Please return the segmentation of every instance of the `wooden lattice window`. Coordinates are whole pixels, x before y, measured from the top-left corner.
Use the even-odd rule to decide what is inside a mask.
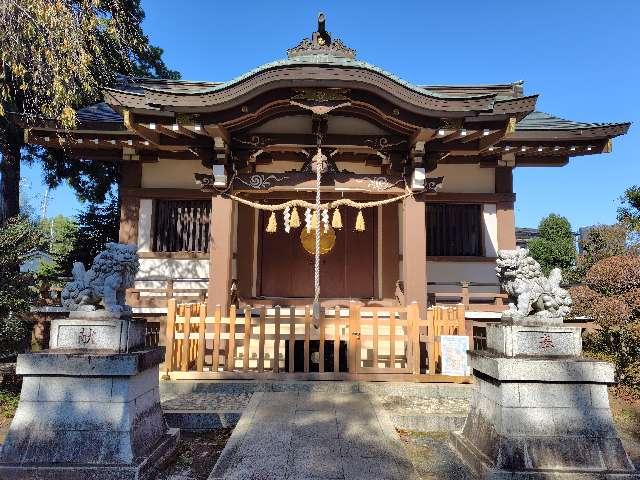
[[[428,204],[426,208],[427,256],[483,256],[482,205],[476,204]]]
[[[157,252],[208,252],[209,244],[209,231],[211,208],[211,202],[206,200],[157,200],[154,206],[153,250]]]

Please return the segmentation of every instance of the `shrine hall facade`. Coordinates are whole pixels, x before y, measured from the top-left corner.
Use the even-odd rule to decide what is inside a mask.
[[[536,110],[537,95],[525,94],[522,82],[482,86],[414,85],[357,58],[355,52],[325,31],[323,21],[311,37],[288,51],[288,57],[259,67],[225,83],[123,78],[116,87],[104,89],[104,102],[79,110],[77,129],[65,132],[49,122],[33,123],[27,131],[29,143],[64,150],[74,158],[120,163],[121,242],[137,245],[140,258],[139,282],[179,281],[207,292],[208,304],[226,307],[231,303],[277,305],[308,304],[314,295],[314,257],[304,248],[305,208],[296,209],[303,225],[295,228],[277,212],[275,228],[269,228],[271,213],[253,206],[314,199],[317,180],[310,161],[319,150],[328,160],[320,187],[322,202],[345,198],[357,202],[379,202],[371,208],[340,207],[342,229],[326,225],[332,236],[320,264],[321,300],[331,306],[352,300],[371,305],[417,302],[423,307],[462,282],[474,282],[479,292],[499,292],[494,272],[497,250],[516,248],[513,173],[516,168],[559,167],[567,164],[572,157],[610,152],[613,138],[626,133],[629,123],[583,123],[566,120]],[[399,199],[382,205],[380,200]]]

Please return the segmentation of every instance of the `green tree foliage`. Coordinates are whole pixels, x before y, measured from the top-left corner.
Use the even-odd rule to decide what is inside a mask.
[[[628,230],[624,224],[619,223],[614,225],[601,225],[590,227],[586,233],[580,241],[581,251],[577,258],[575,276],[576,283],[582,282],[590,268],[594,266],[597,262],[606,258],[619,255],[623,255],[629,251],[628,238]]]
[[[24,148],[24,124],[35,117],[48,119],[54,124],[69,128],[76,124],[76,110],[80,107],[100,100],[102,87],[114,85],[118,74],[141,75],[177,79],[178,74],[167,69],[161,58],[162,50],[149,44],[149,40],[142,30],[144,15],[138,0],[4,0],[0,2],[0,221],[17,214],[19,209],[20,162],[24,153],[27,159],[39,159],[45,168],[47,184],[55,187],[63,179],[69,179],[81,198],[96,202],[103,202],[117,176],[117,169],[113,164],[69,159],[64,151],[33,148]],[[9,112],[17,112],[20,116],[12,116]]]
[[[564,217],[554,214],[550,214],[541,221],[539,225],[539,237],[529,241],[527,246],[533,258],[539,262],[545,274],[547,274],[554,268],[561,268],[565,277],[570,274],[572,268],[574,267],[576,259],[576,251],[574,238],[569,221]]]
[[[28,343],[30,332],[30,325],[24,320],[37,294],[31,287],[34,281],[33,274],[29,272],[20,272],[19,267],[34,251],[42,247],[42,238],[40,229],[25,217],[15,217],[3,223],[0,228],[0,356],[21,351]]]
[[[60,277],[70,276],[73,260],[72,256],[76,247],[78,233],[78,229],[75,220],[59,215],[53,218],[40,221],[40,227],[43,233],[43,238],[46,239],[46,250],[52,257],[52,262],[45,262],[39,267],[38,276],[43,280],[54,280]]]
[[[640,186],[634,185],[626,190],[621,198],[621,205],[618,209],[618,221],[619,221],[625,224],[633,231],[637,233],[640,232]]]
[[[70,254],[71,261],[80,261],[88,268],[89,268],[95,256],[105,249],[106,243],[118,241],[119,227],[119,208],[117,198],[112,194],[104,204],[89,204],[86,209],[80,212],[77,217],[77,228],[78,228],[73,250]]]
[[[640,256],[628,253],[602,259],[596,262],[588,271],[585,278],[587,284],[571,288],[570,293],[574,303],[572,314],[576,316],[585,316],[593,319],[600,328],[585,339],[585,350],[597,356],[612,360],[616,366],[616,374],[620,383],[633,387],[640,388]]]

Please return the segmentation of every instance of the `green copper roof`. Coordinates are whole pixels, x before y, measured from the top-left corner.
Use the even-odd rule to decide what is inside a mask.
[[[228,81],[219,84],[204,86],[203,88],[199,88],[195,85],[187,90],[183,89],[179,91],[171,89],[142,85],[143,89],[147,90],[189,95],[197,95],[209,93],[225,89],[255,75],[268,70],[291,66],[320,65],[333,66],[345,68],[358,68],[378,73],[401,85],[418,93],[428,95],[435,98],[461,98],[457,96],[448,95],[430,91],[415,85],[379,67],[363,61],[331,55],[321,54],[315,54],[311,55],[303,55],[275,61],[262,65]],[[492,97],[495,95],[489,94],[479,94],[477,95],[466,95],[463,97],[467,99]]]

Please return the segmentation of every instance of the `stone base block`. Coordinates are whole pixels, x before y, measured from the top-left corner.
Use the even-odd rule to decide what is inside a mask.
[[[101,317],[93,318],[90,314],[96,312],[75,312],[68,318],[56,319],[51,321],[50,349],[104,350],[111,350],[120,354],[144,347],[145,343],[146,322],[142,320],[133,320],[129,317],[117,318]]]
[[[545,457],[549,463],[545,468],[523,468],[519,466],[514,466],[510,469],[496,465],[495,461],[476,448],[462,433],[451,433],[451,441],[455,449],[463,460],[473,471],[478,478],[484,480],[640,480],[640,476],[634,471],[627,468],[619,470],[614,469],[592,468],[586,464],[573,468],[568,467],[558,468],[558,458],[563,456],[567,457],[578,456],[584,445],[564,444],[564,442],[551,444],[548,439],[530,439],[530,445],[538,450],[539,456]],[[504,448],[510,445],[511,441],[505,438],[503,444]],[[625,454],[620,444],[619,449],[614,455]],[[572,451],[572,447],[579,450]]]
[[[92,465],[82,464],[80,457],[78,463],[61,465],[0,464],[0,480],[138,480],[151,480],[156,478],[158,472],[170,461],[174,458],[177,450],[177,445],[180,435],[178,429],[169,429],[152,450],[147,455],[138,458],[130,465]]]
[[[19,355],[17,372],[24,375],[19,405],[0,453],[0,471],[19,471],[22,477],[7,475],[3,478],[84,478],[91,479],[140,478],[150,459],[171,456],[175,450],[175,433],[167,437],[167,427],[161,412],[158,379],[158,366],[163,356],[163,347],[124,354],[99,352],[85,353],[51,350],[34,354]],[[86,472],[86,476],[64,476],[74,470]],[[119,476],[108,476],[109,470],[119,472]],[[96,477],[87,473],[95,471],[102,476]]]
[[[462,433],[453,436],[453,442],[462,457],[481,479],[504,480],[521,480],[548,479],[567,480],[640,479],[624,449],[614,425],[609,405],[607,387],[613,380],[613,369],[611,365],[576,357],[560,357],[556,356],[524,358],[508,357],[491,352],[470,352],[471,363],[476,379],[470,410]]]
[[[565,327],[561,325],[549,325],[528,321],[523,324],[519,323],[504,324],[496,323],[487,325],[487,349],[507,357],[530,356],[579,356],[582,351],[581,329],[577,327]]]

